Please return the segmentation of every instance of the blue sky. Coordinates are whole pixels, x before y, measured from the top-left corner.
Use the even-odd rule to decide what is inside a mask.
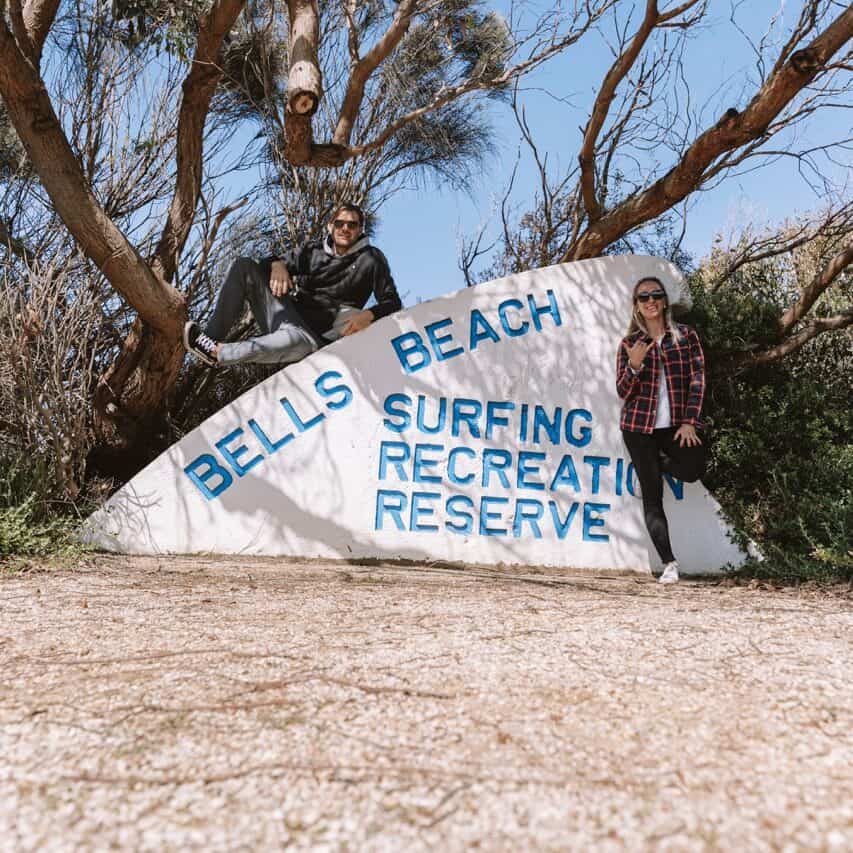
[[[397,284],[407,305],[465,286],[458,264],[460,236],[473,234],[502,196],[519,149],[519,133],[509,106],[492,103],[490,117],[497,132],[498,153],[473,182],[472,194],[441,187],[402,191],[381,209],[381,224],[375,240],[389,258]],[[715,235],[749,224],[771,223],[818,206],[822,200],[798,172],[794,160],[781,157],[779,161],[751,174],[729,178],[716,189],[693,196],[684,245],[697,259],[708,252]],[[610,60],[601,39],[594,34],[580,47],[572,50],[525,78],[520,98],[537,142],[553,164],[569,164],[578,152],[579,127],[584,124],[591,101]],[[711,0],[711,16],[691,42],[686,55],[686,70],[694,104],[712,103],[702,128],[709,126],[728,106],[743,107],[756,89],[755,57],[746,39],[729,19],[729,0]],[[757,42],[776,13],[785,32],[794,23],[801,4],[767,0],[749,0],[738,7],[736,25]],[[849,135],[850,110],[817,113],[799,140],[825,141]],[[537,180],[528,157],[523,159],[513,198],[520,203],[531,198]],[[837,182],[845,180],[845,167],[833,166],[832,173]]]

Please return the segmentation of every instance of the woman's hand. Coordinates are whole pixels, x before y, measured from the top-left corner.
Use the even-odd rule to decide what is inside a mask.
[[[629,363],[632,368],[638,372],[641,370],[645,357],[654,342],[644,343],[642,339],[638,339],[633,346],[629,347],[627,344],[623,344],[628,355]]]
[[[675,433],[674,439],[678,440],[680,447],[689,447],[701,445],[702,443],[693,425],[689,424],[682,424]]]

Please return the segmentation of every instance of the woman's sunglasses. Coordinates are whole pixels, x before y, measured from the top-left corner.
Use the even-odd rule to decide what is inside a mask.
[[[666,299],[666,293],[662,290],[658,290],[654,291],[650,291],[642,292],[636,295],[636,301],[644,303],[649,301],[651,299],[658,301]]]

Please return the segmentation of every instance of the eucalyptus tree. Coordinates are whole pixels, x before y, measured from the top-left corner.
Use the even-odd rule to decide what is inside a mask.
[[[33,196],[61,220],[93,277],[109,282],[105,315],[129,318],[118,353],[100,377],[93,396],[93,417],[98,443],[128,449],[150,435],[150,424],[165,411],[182,365],[181,331],[199,274],[184,275],[185,254],[201,209],[204,233],[193,253],[197,266],[208,261],[223,214],[235,209],[237,198],[222,200],[221,170],[228,142],[243,133],[259,133],[266,148],[261,160],[273,165],[266,188],[278,187],[290,218],[298,202],[313,198],[318,213],[342,190],[380,201],[411,168],[461,178],[465,160],[486,150],[487,134],[472,105],[476,97],[498,95],[511,82],[580,39],[616,0],[579,0],[533,21],[523,36],[515,35],[514,21],[484,9],[478,0],[344,0],[337,2],[213,0],[174,4],[148,0],[108,3],[104,0],[0,0],[0,97],[37,182],[28,184]],[[102,71],[119,67],[133,68],[136,97],[116,105]],[[144,204],[134,194],[126,205],[97,181],[106,172],[112,189],[140,189]],[[73,86],[93,111],[73,121]],[[2,244],[11,252],[25,247],[19,234],[7,228]],[[67,52],[86,60],[67,68]],[[337,174],[304,171],[336,167]],[[211,135],[221,156],[212,157]],[[305,220],[287,225],[305,231]]]

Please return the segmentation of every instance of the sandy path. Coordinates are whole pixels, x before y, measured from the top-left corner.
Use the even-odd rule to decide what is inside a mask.
[[[497,850],[853,850],[853,594],[783,591],[694,582],[666,589],[645,580],[545,573],[522,579],[412,567],[365,567],[267,560],[103,558],[77,570],[0,576],[0,850],[140,849]]]

